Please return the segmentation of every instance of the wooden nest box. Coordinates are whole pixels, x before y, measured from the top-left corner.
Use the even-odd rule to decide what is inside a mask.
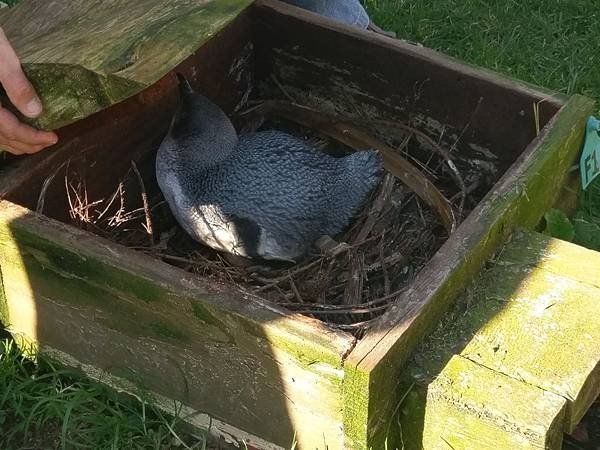
[[[60,142],[55,148],[24,159],[7,159],[0,180],[0,261],[3,289],[0,299],[0,319],[23,345],[31,344],[67,365],[83,368],[89,375],[125,390],[148,389],[166,406],[173,399],[200,413],[192,418],[198,426],[212,425],[213,431],[259,448],[287,448],[295,438],[301,449],[372,449],[392,448],[398,405],[403,399],[400,376],[416,346],[438,325],[453,303],[517,227],[534,227],[552,204],[581,147],[585,123],[594,103],[578,95],[568,97],[539,89],[460,62],[423,47],[343,25],[273,0],[169,1],[132,0],[108,9],[99,2],[37,2],[24,0],[18,7],[0,12],[0,23],[22,58],[24,68],[45,102],[45,114],[33,124],[58,131]],[[233,115],[263,99],[286,100],[345,117],[409,124],[426,136],[411,137],[424,145],[430,140],[448,149],[451,158],[494,162],[484,189],[475,185],[481,196],[382,311],[359,331],[298,313],[295,306],[283,306],[253,291],[205,273],[192,273],[173,258],[161,258],[147,249],[119,244],[84,219],[95,199],[110,199],[133,164],[138,175],[120,191],[126,203],[143,191],[156,192],[153,161],[177,103],[176,72],[184,73],[195,87]]]

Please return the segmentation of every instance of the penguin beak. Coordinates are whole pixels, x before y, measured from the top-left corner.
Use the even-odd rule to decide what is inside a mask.
[[[169,134],[172,134],[173,128],[179,121],[183,112],[183,103],[191,97],[194,93],[193,89],[184,75],[180,73],[175,73],[178,80],[178,84],[180,97],[180,100],[173,116],[169,128]]]

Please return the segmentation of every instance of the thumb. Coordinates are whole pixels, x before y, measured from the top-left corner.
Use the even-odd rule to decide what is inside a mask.
[[[21,67],[20,61],[1,28],[0,29],[0,81],[10,100],[17,109],[23,114],[28,117],[34,118],[40,115],[42,111],[42,104],[33,87],[26,77]]]

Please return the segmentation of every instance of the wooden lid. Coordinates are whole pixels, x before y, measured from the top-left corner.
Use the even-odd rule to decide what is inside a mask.
[[[77,121],[132,96],[158,80],[191,55],[251,4],[251,0],[24,0],[13,8],[0,10],[0,24],[20,57],[25,71],[44,103],[44,113],[39,119],[27,121],[42,129],[56,129]]]

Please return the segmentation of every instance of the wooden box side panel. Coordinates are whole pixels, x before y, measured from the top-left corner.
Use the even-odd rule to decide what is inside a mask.
[[[322,441],[324,434],[334,448],[343,441],[341,417],[342,356],[353,344],[348,336],[331,331],[316,321],[300,317],[289,317],[283,312],[213,285],[207,286],[181,271],[5,202],[0,203],[0,262],[5,299],[0,307],[1,319],[10,331],[43,348],[57,349],[81,362],[183,403],[242,430],[284,447],[290,445],[296,431],[299,444],[311,445]]]
[[[399,374],[404,363],[419,342],[437,323],[452,302],[517,226],[532,227],[536,226],[545,210],[554,202],[558,189],[581,148],[587,117],[594,111],[594,101],[575,95],[549,123],[524,154],[455,233],[420,273],[410,287],[356,346],[346,361],[345,404],[351,406],[346,413],[347,432],[358,442],[369,442],[375,448],[382,444],[388,424],[402,397]]]
[[[500,173],[507,169],[535,137],[534,105],[539,103],[539,124],[542,128],[565,101],[560,95],[543,91],[460,62],[432,50],[412,45],[371,32],[364,32],[278,2],[258,0],[253,9],[256,24],[255,35],[258,86],[266,84],[281,95],[282,90],[301,103],[307,103],[345,115],[352,115],[358,122],[376,117],[392,120],[403,120],[447,140],[450,145],[458,139],[473,145],[473,151],[486,150],[497,156]],[[278,85],[273,84],[274,76]]]

